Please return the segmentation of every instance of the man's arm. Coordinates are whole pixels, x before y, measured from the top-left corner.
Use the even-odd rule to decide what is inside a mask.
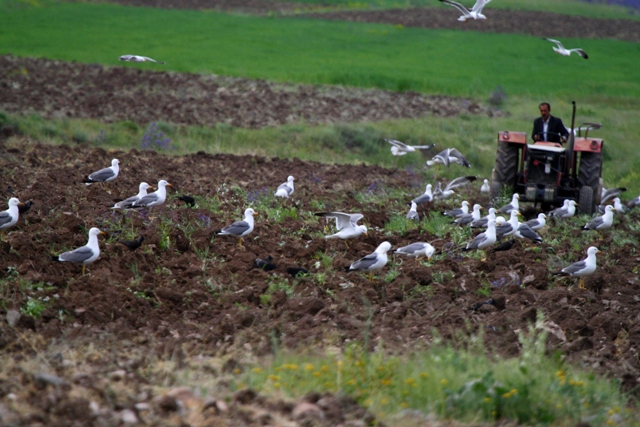
[[[560,118],[556,118],[556,126],[555,124],[556,129],[555,132],[559,133],[565,142],[569,135],[569,132],[565,126]]]
[[[539,129],[539,121],[541,124],[541,120],[542,119],[538,118],[534,120],[534,124],[532,134],[531,136],[532,140],[537,141],[541,139],[541,135],[538,133],[542,132],[542,129]]]

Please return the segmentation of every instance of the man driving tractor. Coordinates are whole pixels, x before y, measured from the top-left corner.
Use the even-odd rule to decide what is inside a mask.
[[[551,108],[549,103],[543,101],[539,106],[541,117],[534,120],[534,124],[533,128],[532,137],[533,141],[545,141],[562,143],[566,142],[569,133],[560,118],[550,115]]]

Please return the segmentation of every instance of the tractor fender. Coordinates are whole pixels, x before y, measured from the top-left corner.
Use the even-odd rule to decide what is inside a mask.
[[[603,139],[589,138],[575,138],[574,147],[574,152],[583,152],[598,153],[602,152],[603,143]]]

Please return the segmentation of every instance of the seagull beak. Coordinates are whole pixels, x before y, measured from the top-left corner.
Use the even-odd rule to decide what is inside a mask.
[[[107,233],[103,231],[102,231],[98,234],[105,236],[107,236]]]
[[[18,205],[18,206],[23,207],[24,205],[24,203],[20,202]]]
[[[254,216],[258,216],[260,214],[258,212],[254,212],[253,214]]]
[[[173,187],[172,184],[168,183],[167,186],[172,187]]]
[[[151,190],[155,190],[156,189],[152,186],[148,186],[150,187],[147,189]]]

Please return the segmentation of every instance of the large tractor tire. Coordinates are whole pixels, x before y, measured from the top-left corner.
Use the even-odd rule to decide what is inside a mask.
[[[590,186],[582,186],[580,189],[578,202],[579,206],[579,210],[583,213],[588,214],[593,214],[596,208],[595,205],[595,200],[593,190]]]
[[[508,187],[512,192],[515,185],[516,174],[518,170],[519,156],[519,146],[515,144],[505,143],[498,143],[495,165],[492,173],[491,194],[492,200],[499,197],[502,187]]]
[[[602,162],[602,153],[592,153],[582,152],[581,157],[578,175],[578,184],[580,187],[580,197],[582,197],[583,190],[585,186],[591,188],[590,205],[585,205],[581,198],[579,202],[581,212],[592,214],[596,209],[597,203],[600,199],[600,193]]]

